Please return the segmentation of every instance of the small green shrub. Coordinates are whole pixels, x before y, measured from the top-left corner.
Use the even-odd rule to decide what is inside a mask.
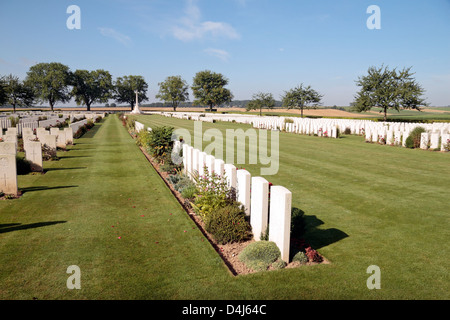
[[[180,180],[182,176],[178,174],[172,174],[168,176],[167,179],[172,185],[175,185],[179,180],[180,182]]]
[[[261,232],[260,236],[260,240],[264,240],[268,241],[269,239],[269,224],[268,224],[265,231],[263,232]]]
[[[182,170],[182,164],[174,164],[172,160],[170,154],[166,154],[166,156],[164,160],[163,158],[163,163],[160,168],[163,172],[166,172],[170,174],[176,174]]]
[[[188,187],[193,186],[195,187],[195,183],[187,176],[185,175],[181,175],[178,181],[173,185],[175,190],[179,192],[180,192],[184,191],[182,190]]]
[[[301,264],[306,264],[308,262],[308,258],[305,253],[306,252],[300,251],[297,254],[296,253],[292,259],[292,261],[296,261],[300,263]]]
[[[272,262],[272,267],[276,270],[282,269],[286,267],[286,262],[280,259],[276,260],[273,264]]]
[[[285,118],[284,121],[284,123],[294,123],[293,119],[289,118]]]
[[[420,148],[421,134],[422,133],[427,131],[422,127],[415,127],[406,139],[405,143],[405,147],[410,148]]]
[[[149,146],[151,139],[150,132],[149,132],[146,130],[142,130],[136,134],[136,144],[141,147],[147,150],[147,149]]]
[[[198,192],[197,190],[194,200],[191,204],[196,214],[205,222],[213,211],[233,203],[233,196],[226,179],[225,175],[219,175],[214,172],[209,173],[206,166],[204,168],[205,175],[199,176],[195,178]]]
[[[194,198],[197,191],[196,187],[194,185],[190,185],[182,189],[181,194],[184,199],[188,199],[191,200]]]
[[[16,127],[19,122],[20,118],[19,120],[19,117],[10,116],[9,118],[10,122],[10,126],[12,127]]]
[[[274,262],[281,256],[280,250],[274,242],[270,241],[258,241],[250,244],[239,254],[238,258],[247,265],[246,266],[256,271],[261,271],[265,270]]]
[[[217,242],[222,244],[245,241],[251,238],[251,228],[249,223],[246,218],[244,208],[237,203],[234,203],[218,209],[211,212],[205,223],[205,230],[213,235],[213,236]]]
[[[174,129],[173,127],[163,126],[158,127],[154,127],[150,133],[150,138],[149,145],[153,157],[157,159],[158,161],[163,162],[167,157],[167,156],[171,154],[173,145],[172,136]]]

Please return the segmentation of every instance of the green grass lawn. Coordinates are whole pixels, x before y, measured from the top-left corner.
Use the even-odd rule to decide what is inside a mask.
[[[254,277],[268,277],[263,281],[269,281],[274,288],[285,285],[293,290],[273,295],[266,290],[267,297],[300,298],[406,298],[448,298],[449,280],[447,270],[449,266],[447,257],[449,236],[448,230],[450,209],[448,194],[450,183],[450,159],[448,154],[363,143],[363,137],[347,136],[337,140],[284,133],[280,133],[280,167],[277,175],[265,177],[272,183],[282,185],[293,191],[293,205],[305,211],[309,225],[308,241],[333,263],[304,270],[285,270],[275,275],[259,275]],[[138,120],[149,126],[168,125],[193,129],[193,121],[155,116],[137,116]],[[382,289],[376,292],[368,290],[365,284],[367,278],[366,269],[371,264],[379,265],[382,272]],[[222,130],[224,137],[226,128],[250,128],[250,126],[225,122],[219,122],[215,124],[203,123],[203,129],[216,128]],[[245,168],[255,176],[260,175],[260,166],[246,164]],[[285,279],[279,283],[270,280],[278,277]],[[296,276],[304,279],[297,283]],[[291,273],[293,278],[288,280]]]
[[[20,199],[0,201],[0,299],[158,299],[449,299],[449,212],[448,192],[450,185],[449,154],[367,144],[359,137],[349,136],[336,140],[280,133],[280,166],[278,174],[266,178],[273,183],[285,186],[293,192],[293,206],[304,210],[309,226],[306,239],[329,260],[331,264],[274,271],[234,277],[182,208],[139,150],[116,116],[110,115],[65,152],[59,152],[60,161],[45,163],[46,174],[19,176],[19,186],[24,193]],[[153,116],[137,116],[138,120],[150,126],[169,125],[193,129],[192,121]],[[381,290],[367,290],[367,267],[373,264],[381,268]],[[81,290],[68,290],[66,268],[77,264],[81,270]],[[228,123],[203,124],[203,129],[250,128],[244,125]],[[245,165],[252,175],[259,175],[259,165]]]

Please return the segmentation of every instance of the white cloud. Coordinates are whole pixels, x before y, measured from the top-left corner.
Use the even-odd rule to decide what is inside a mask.
[[[196,0],[187,0],[187,3],[185,11],[185,16],[181,18],[177,24],[172,29],[173,36],[178,39],[186,42],[198,39],[202,39],[209,36],[216,38],[221,37],[231,39],[239,39],[240,35],[232,26],[225,22],[201,21],[201,13],[199,8],[196,3]]]
[[[230,55],[227,51],[219,49],[210,48],[206,49],[203,51],[209,55],[216,57],[226,62],[229,59]]]
[[[101,34],[104,36],[112,38],[117,41],[126,46],[129,46],[131,43],[132,42],[130,37],[119,32],[111,28],[107,28],[102,27],[98,28]]]

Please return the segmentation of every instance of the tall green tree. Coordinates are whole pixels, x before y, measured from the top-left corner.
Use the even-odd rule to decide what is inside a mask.
[[[148,85],[142,76],[128,75],[130,76],[118,77],[114,84],[114,99],[119,103],[125,103],[129,104],[132,110],[135,103],[136,97],[135,91],[138,90],[138,102],[147,101],[148,99],[147,95]]]
[[[20,81],[18,77],[11,74],[4,78],[4,88],[7,98],[6,102],[10,104],[13,108],[13,112],[16,112],[16,106],[31,106],[34,100],[35,96],[33,90],[24,83],[25,82]]]
[[[52,111],[54,110],[54,105],[58,102],[68,102],[71,98],[68,85],[69,85],[69,67],[60,63],[54,62],[50,63],[41,63],[31,66],[24,83],[31,88],[35,94],[37,98],[41,103],[48,102]]]
[[[289,109],[301,109],[301,117],[303,117],[303,109],[315,109],[320,102],[323,96],[309,86],[306,87],[301,84],[300,85],[290,90],[285,92],[285,93],[282,97],[282,102],[283,106]]]
[[[0,77],[0,106],[4,105],[7,101],[8,100],[6,92],[6,84],[4,80],[4,77]]]
[[[275,101],[272,94],[270,93],[264,93],[260,92],[252,96],[252,100],[248,103],[246,107],[246,111],[255,110],[259,110],[260,116],[262,116],[262,109],[264,108],[273,109],[275,106]]]
[[[206,71],[201,71],[196,74],[193,80],[193,84],[191,88],[195,97],[194,104],[199,105],[197,104],[209,106],[210,110],[212,110],[214,106],[217,106],[223,103],[228,103],[232,101],[233,96],[229,89],[225,88],[229,81],[222,74],[213,72],[208,70],[204,70]]]
[[[359,77],[356,82],[357,86],[361,87],[360,91],[356,93],[353,109],[358,112],[368,111],[375,107],[379,107],[384,114],[384,120],[387,120],[387,113],[388,109],[393,109],[400,112],[400,109],[415,109],[420,111],[420,107],[428,105],[423,97],[425,91],[421,85],[415,80],[414,75],[411,71],[411,67],[398,70],[395,68],[391,70],[383,65],[380,67],[369,67],[367,75]]]
[[[70,83],[72,87],[71,95],[75,97],[75,100],[78,105],[85,105],[89,111],[92,104],[97,102],[100,103],[104,103],[108,101],[108,99],[112,97],[113,84],[112,83],[112,78],[109,72],[101,69],[92,71],[84,70],[77,70],[70,75]]]
[[[184,102],[189,100],[189,95],[188,91],[189,87],[185,81],[179,76],[170,76],[165,79],[165,81],[158,84],[160,89],[156,97],[157,98],[166,102],[171,104],[175,112],[180,102]]]

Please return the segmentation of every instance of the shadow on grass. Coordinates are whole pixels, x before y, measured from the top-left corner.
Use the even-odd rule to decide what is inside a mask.
[[[48,222],[41,222],[37,223],[27,224],[24,225],[19,223],[5,224],[0,224],[0,234],[14,231],[30,229],[48,226],[62,223],[66,223],[68,221],[50,221]]]
[[[84,158],[92,158],[92,156],[61,156],[58,158],[63,159],[69,159]]]
[[[297,214],[292,217],[291,226],[291,258],[298,252],[309,246],[316,250],[337,242],[348,237],[348,234],[336,228],[324,229],[317,228],[325,223],[314,215],[305,215],[304,211],[294,207],[293,210],[297,210]]]
[[[40,186],[30,187],[20,188],[20,190],[22,193],[23,194],[28,192],[39,191],[56,189],[73,188],[78,187],[77,185],[73,185],[71,186],[55,186],[57,187]]]
[[[44,170],[44,172],[54,171],[69,170],[83,169],[87,169],[87,167],[71,167],[69,168],[49,168]]]
[[[86,138],[93,138],[98,131],[99,129],[102,125],[102,123],[96,123],[94,127],[93,127],[87,131],[80,137],[77,139]],[[77,144],[79,144],[75,141],[74,143]]]
[[[306,231],[305,238],[310,245],[315,249],[319,249],[327,246],[348,237],[348,234],[336,228],[324,229],[317,228],[325,222],[319,219],[314,215],[309,216],[305,215],[304,217],[306,225]]]

